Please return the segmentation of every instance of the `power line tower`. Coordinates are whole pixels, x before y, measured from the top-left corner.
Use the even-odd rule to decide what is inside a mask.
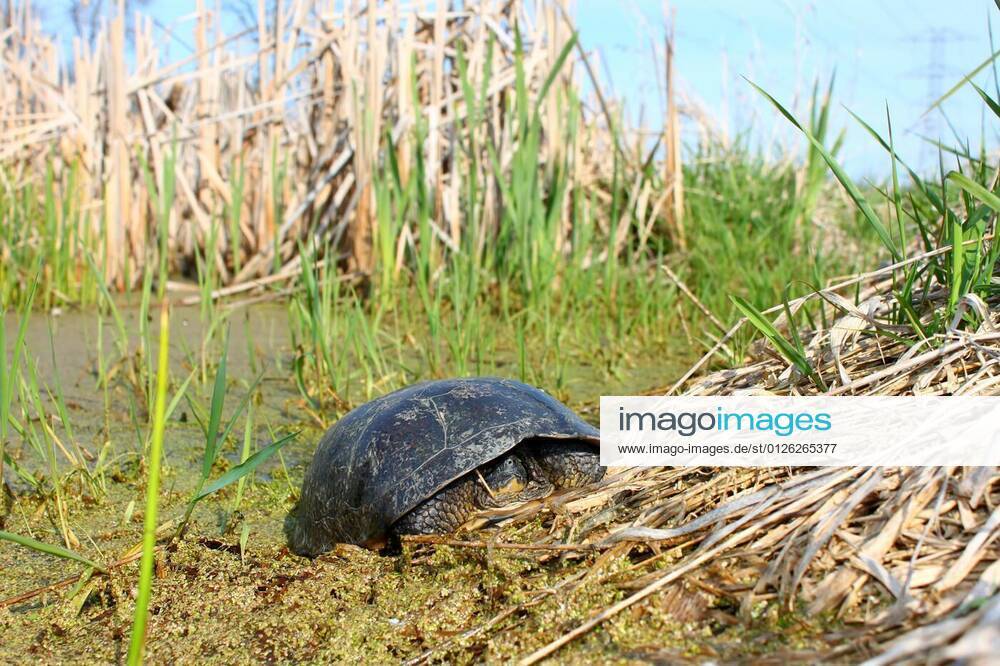
[[[915,44],[927,44],[928,61],[925,67],[907,72],[908,77],[923,78],[926,82],[926,98],[924,104],[924,112],[916,124],[909,129],[916,130],[923,136],[933,140],[941,139],[942,132],[942,117],[940,109],[926,112],[944,93],[944,81],[946,76],[953,76],[958,72],[947,65],[947,47],[952,44],[969,41],[973,38],[950,28],[930,28],[923,34],[909,37],[906,41]],[[937,151],[931,143],[923,141],[919,158],[920,167],[925,168],[936,160]]]

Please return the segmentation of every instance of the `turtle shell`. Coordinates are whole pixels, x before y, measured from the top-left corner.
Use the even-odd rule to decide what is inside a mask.
[[[467,378],[424,382],[390,393],[352,410],[323,435],[306,473],[299,502],[288,533],[293,551],[313,555],[329,549],[334,543],[377,543],[395,521],[455,479],[496,458],[530,438],[572,439],[599,443],[599,431],[545,392],[517,381],[494,378]]]

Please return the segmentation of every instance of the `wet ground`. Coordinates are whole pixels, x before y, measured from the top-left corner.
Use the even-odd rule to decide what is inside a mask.
[[[627,594],[615,574],[631,565],[628,558],[617,558],[603,564],[594,559],[541,561],[533,555],[496,553],[441,547],[391,557],[349,547],[311,562],[288,554],[274,528],[281,512],[259,505],[246,513],[254,531],[242,557],[236,536],[213,533],[203,524],[174,551],[159,556],[148,645],[154,663],[223,663],[311,661],[380,663],[418,658],[429,650],[434,661],[508,661],[542,646]],[[766,616],[751,630],[736,621],[733,608],[715,607],[711,598],[695,588],[676,587],[594,629],[558,655],[560,661],[655,661],[674,664],[680,657],[734,657],[803,650],[818,645],[803,626],[780,627]],[[3,662],[30,659],[51,663],[84,661],[106,663],[120,661],[127,650],[137,566],[133,564],[116,569],[110,578],[95,578],[71,599],[52,594],[0,610],[0,627],[5,638],[0,651]],[[28,579],[40,582],[65,576],[70,568],[20,553],[17,565],[19,584],[4,574],[3,595],[23,590]],[[140,525],[119,526],[109,512],[101,521],[107,529],[93,535],[102,549],[124,548],[138,536]],[[5,548],[0,559],[9,571],[11,554]],[[475,636],[462,634],[490,626]]]
[[[185,538],[158,553],[147,649],[153,663],[221,663],[313,661],[508,661],[540,647],[631,592],[635,575],[669,565],[671,557],[662,555],[646,565],[648,550],[574,554],[414,545],[392,556],[348,546],[312,561],[288,553],[281,529],[286,512],[293,506],[304,469],[320,432],[289,376],[290,350],[284,306],[259,306],[231,315],[229,410],[238,402],[255,372],[264,372],[261,404],[256,406],[255,448],[286,431],[301,430],[299,437],[257,472],[237,510],[233,485],[200,504]],[[63,481],[67,521],[82,554],[108,566],[129,554],[141,539],[144,490],[141,456],[146,420],[141,397],[121,381],[106,396],[97,383],[97,318],[93,313],[69,313],[32,319],[27,337],[43,385],[62,387],[75,440],[92,460],[104,460],[102,493],[76,475]],[[122,662],[128,645],[138,568],[137,560],[112,566],[110,575],[75,581],[84,567],[0,541],[0,601],[0,662]],[[775,609],[762,607],[752,623],[736,621],[735,610],[699,589],[677,585],[601,625],[557,654],[558,661],[673,662],[780,654],[784,660],[819,648],[814,627],[785,622]],[[179,518],[198,477],[204,436],[183,402],[168,425],[160,520]],[[661,363],[636,361],[626,379],[617,381],[583,362],[568,382],[568,403],[594,422],[600,392],[637,392],[667,385],[680,371],[680,363]],[[30,491],[7,470],[7,476],[20,494],[15,502],[4,501],[5,529],[49,543],[62,543],[51,498]],[[196,308],[174,311],[172,346],[175,378],[197,371],[203,334]],[[558,518],[546,514],[528,523],[499,528],[503,542],[530,542],[554,528]],[[29,445],[15,440],[8,449],[26,470],[46,478],[46,467]],[[217,466],[220,470],[238,460],[242,421]],[[208,404],[211,381],[193,383],[192,399]],[[125,326],[135,332],[137,309],[124,307]],[[110,357],[113,343],[106,327],[101,342]],[[66,428],[53,419],[53,429],[65,438]],[[15,332],[8,316],[9,341]]]

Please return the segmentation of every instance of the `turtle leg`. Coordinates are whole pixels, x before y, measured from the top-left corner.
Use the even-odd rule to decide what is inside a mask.
[[[526,443],[521,450],[531,458],[541,469],[547,479],[558,488],[574,488],[598,481],[604,476],[605,468],[600,465],[599,451],[595,446],[586,442],[567,440],[542,439]]]
[[[527,455],[524,458],[524,463],[530,476],[530,480],[525,488],[517,497],[517,501],[526,501],[538,499],[549,496],[555,489],[555,485],[550,479],[547,472],[533,456]]]
[[[477,479],[474,475],[467,475],[452,483],[402,516],[393,526],[393,531],[397,534],[436,534],[452,532],[466,522],[477,509],[475,500]]]
[[[482,509],[499,507],[509,503],[537,497],[547,493],[538,494],[538,479],[552,487],[538,471],[529,472],[529,468],[536,471],[537,465],[530,461],[523,460],[518,456],[510,453],[458,479],[401,517],[394,525],[394,531],[398,534],[423,534],[444,533],[454,531],[472,517],[474,513]]]

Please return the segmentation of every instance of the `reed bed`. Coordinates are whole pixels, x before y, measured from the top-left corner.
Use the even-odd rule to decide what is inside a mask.
[[[681,307],[674,284],[654,269],[676,250],[689,252],[676,270],[722,318],[733,309],[727,297],[738,276],[755,276],[746,298],[758,305],[773,302],[793,275],[828,273],[813,262],[821,255],[845,263],[855,244],[816,248],[813,193],[828,186],[812,152],[805,164],[765,165],[743,145],[715,145],[710,121],[675,86],[672,31],[664,35],[666,114],[661,132],[632,131],[620,102],[603,96],[598,64],[578,43],[564,2],[380,3],[373,5],[299,1],[243,18],[254,27],[224,34],[222,15],[200,3],[182,26],[154,26],[148,17],[113,12],[91,42],[75,41],[71,58],[40,27],[27,4],[11,3],[0,32],[6,66],[0,72],[0,304],[10,308],[24,304],[36,265],[41,267],[35,304],[43,308],[98,304],[114,342],[99,352],[102,378],[125,378],[138,388],[137,413],[152,407],[154,362],[148,325],[130,341],[116,292],[139,292],[142,312],[149,314],[153,294],[200,306],[207,332],[195,363],[204,393],[227,316],[216,301],[288,299],[296,384],[320,424],[360,400],[426,376],[509,373],[564,395],[574,366],[592,359],[618,380],[637,355],[669,352],[681,333],[698,349],[700,314]],[[682,165],[680,115],[705,139],[691,165]],[[194,54],[178,59],[167,48],[175,34],[194,25]],[[813,93],[811,130],[824,138],[829,97]],[[719,253],[731,253],[732,270],[720,280]],[[757,269],[762,251],[777,258],[765,272]]]
[[[464,248],[466,235],[483,244],[501,230],[503,210],[513,205],[503,175],[517,158],[531,122],[536,122],[531,177],[568,170],[550,241],[567,251],[575,228],[569,205],[576,189],[605,206],[625,190],[640,229],[667,224],[676,238],[683,238],[677,107],[672,105],[665,140],[673,154],[661,173],[642,171],[649,158],[641,143],[626,142],[617,108],[598,94],[591,113],[580,102],[583,72],[595,73],[575,37],[562,2],[374,3],[295,0],[267,12],[270,3],[259,3],[254,27],[225,35],[222,15],[199,1],[193,14],[194,53],[167,62],[167,46],[182,26],[156,27],[149,16],[112,13],[91,44],[74,38],[71,57],[40,26],[28,3],[11,3],[0,22],[0,159],[7,196],[31,186],[49,198],[47,228],[22,231],[4,251],[20,257],[30,244],[51,254],[66,253],[68,277],[87,273],[80,248],[93,253],[107,283],[118,290],[139,286],[145,264],[160,261],[156,237],[164,232],[171,270],[191,271],[198,259],[212,263],[223,287],[295,267],[300,242],[314,237],[351,271],[372,275],[383,251],[384,271],[399,273],[418,239],[444,253]],[[377,188],[389,167],[404,190],[417,170],[431,230],[425,232],[403,219],[389,237],[380,216]],[[161,209],[152,192],[170,179],[177,192],[168,209]],[[621,253],[630,235],[622,225],[610,251]],[[475,189],[476,211],[466,206],[470,188]],[[129,33],[135,57],[124,58]],[[530,115],[527,96],[538,97]],[[511,102],[524,96],[516,113]]]

